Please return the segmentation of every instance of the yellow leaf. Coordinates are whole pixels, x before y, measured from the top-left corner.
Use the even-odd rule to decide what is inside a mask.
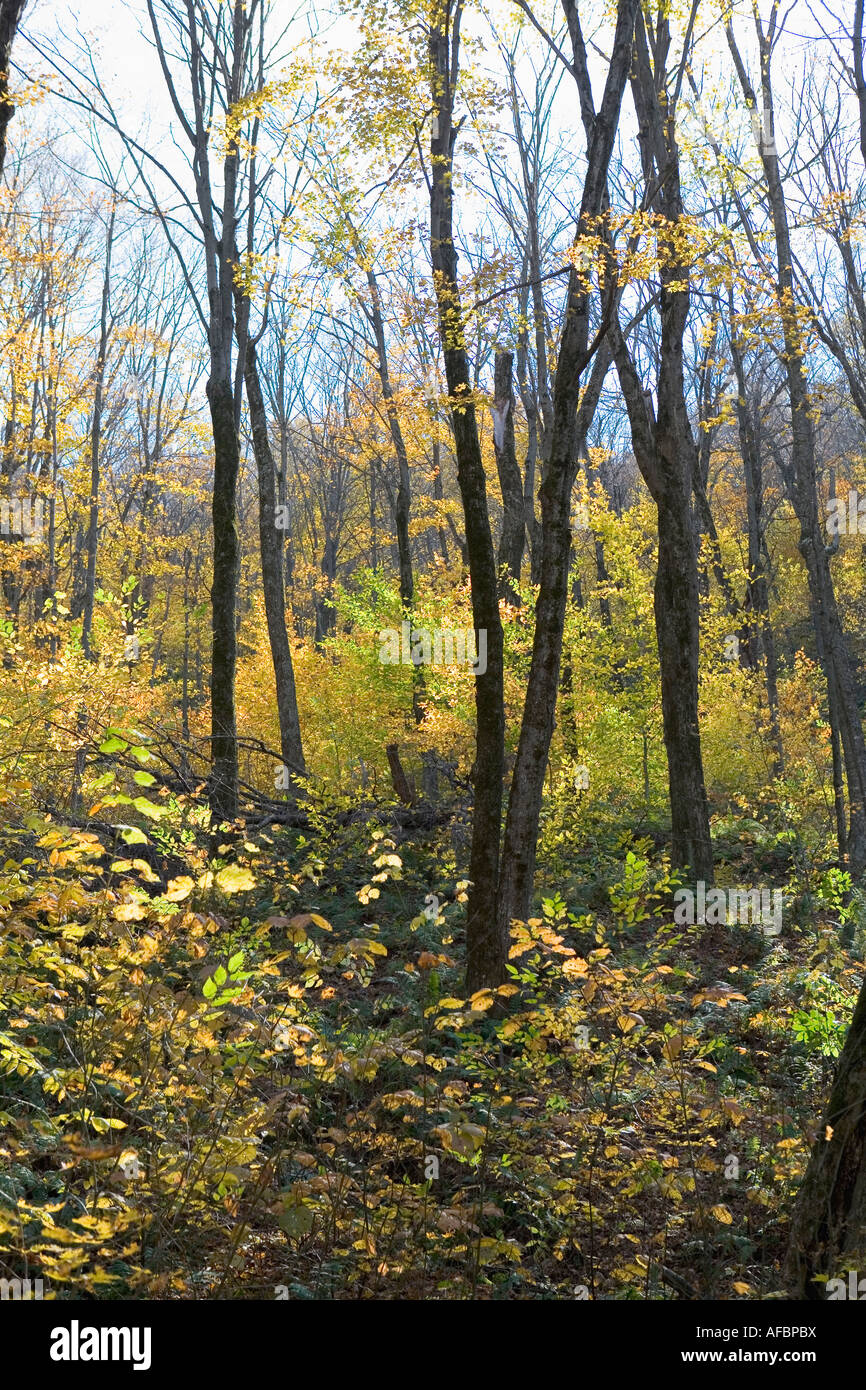
[[[227,866],[216,875],[216,883],[223,892],[227,894],[251,890],[255,885],[255,879],[249,869],[236,866]]]
[[[640,1015],[630,1012],[618,1016],[617,1021],[618,1025],[625,1035],[632,1030],[639,1024],[645,1023],[643,1019]]]
[[[738,1126],[745,1117],[746,1112],[736,1101],[730,1098],[722,1098],[721,1102],[721,1107],[730,1118],[735,1127]]]
[[[481,1012],[485,1011],[491,1007],[494,1001],[491,989],[482,989],[474,993],[470,998],[470,1005],[473,1010]]]
[[[149,883],[159,883],[160,879],[152,870],[146,861],[139,859],[132,860],[134,867],[145,881]]]
[[[139,904],[133,903],[122,904],[115,908],[113,914],[114,920],[127,922],[140,920],[146,916],[146,909]]]
[[[190,876],[185,875],[170,879],[164,897],[168,902],[180,902],[189,896],[195,886],[194,880]]]
[[[574,957],[565,960],[562,965],[562,972],[568,978],[577,978],[586,976],[589,967],[587,962],[584,958],[578,957]]]

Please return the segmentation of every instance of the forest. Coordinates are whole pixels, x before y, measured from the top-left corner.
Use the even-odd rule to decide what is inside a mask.
[[[866,1299],[866,93],[863,0],[330,0],[0,1],[0,1298],[4,1301],[590,1301],[735,1305]]]

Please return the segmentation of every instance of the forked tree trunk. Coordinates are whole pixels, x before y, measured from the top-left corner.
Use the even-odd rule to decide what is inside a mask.
[[[487,669],[475,676],[476,748],[469,898],[467,906],[467,991],[504,981],[508,946],[496,927],[495,907],[498,878],[504,762],[503,639],[499,608],[496,561],[489,521],[485,476],[474,403],[457,276],[457,255],[453,237],[453,156],[457,133],[452,116],[458,75],[462,0],[434,0],[429,32],[433,121],[431,140],[431,257],[454,438],[458,480],[465,520],[466,545],[471,581],[473,623],[476,631],[486,631]]]
[[[614,330],[615,361],[628,413],[636,461],[657,507],[659,542],[654,607],[660,667],[664,735],[667,757],[672,830],[672,860],[676,868],[687,868],[694,880],[713,881],[713,861],[698,720],[699,641],[699,594],[697,561],[690,503],[692,477],[696,470],[695,445],[686,409],[683,364],[683,340],[690,303],[688,266],[682,257],[680,224],[683,213],[674,109],[666,94],[663,102],[657,85],[670,50],[670,26],[660,7],[651,63],[644,20],[638,15],[632,88],[638,115],[642,160],[652,208],[659,218],[661,335],[657,387],[657,419],[650,393],[645,392],[618,326]]]
[[[571,549],[571,499],[579,458],[611,360],[604,342],[604,317],[594,344],[589,343],[590,291],[584,275],[572,268],[554,383],[552,418],[545,438],[541,498],[542,517],[540,578],[531,664],[508,806],[497,909],[497,931],[507,946],[512,921],[528,919],[533,891],[539,818],[558,695]],[[587,168],[575,241],[597,230],[597,221],[606,206],[608,170],[629,69],[637,0],[619,0],[612,54],[599,113],[585,111],[588,139]],[[586,55],[575,9],[568,12],[579,89],[584,93],[589,84]],[[588,384],[581,397],[582,376],[595,350],[599,352]],[[614,301],[611,291],[602,314],[612,315]]]

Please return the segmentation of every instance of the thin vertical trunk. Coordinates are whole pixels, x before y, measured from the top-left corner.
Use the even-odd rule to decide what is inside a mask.
[[[369,267],[366,272],[370,298],[369,319],[374,333],[377,366],[388,425],[398,466],[398,481],[394,510],[398,552],[401,605],[405,614],[411,616],[414,588],[409,522],[411,499],[411,484],[408,454],[391,383],[379,287],[375,272]]]
[[[772,775],[781,775],[784,769],[784,750],[781,733],[777,678],[777,661],[769,608],[769,588],[766,569],[763,518],[764,495],[762,462],[757,430],[748,401],[746,375],[739,335],[736,329],[733,290],[731,286],[728,296],[731,353],[737,388],[736,409],[741,456],[743,460],[746,489],[748,544],[747,606],[750,614],[748,643],[750,665],[763,663],[771,731],[774,748]]]
[[[597,584],[602,587],[607,586],[611,578],[606,567],[604,544],[602,536],[594,532],[593,543]],[[612,618],[610,602],[605,592],[599,595],[599,608],[603,626],[607,629],[612,628]],[[585,447],[583,451],[584,465],[588,486],[592,486],[595,480],[595,473],[590,460],[588,451]],[[609,343],[606,343],[601,351],[606,353],[608,360],[612,359]]]
[[[520,607],[520,597],[517,587],[520,581],[524,548],[525,528],[523,484],[516,456],[513,410],[514,402],[512,381],[513,355],[509,352],[498,352],[495,357],[494,378],[494,398],[492,404],[494,450],[503,502],[503,518],[498,557],[500,576],[500,596],[515,607]]]
[[[289,786],[294,787],[294,777],[305,775],[305,769],[293,665],[287,630],[281,554],[281,534],[276,525],[276,477],[255,345],[247,341],[245,360],[245,382],[258,484],[260,549],[266,617],[275,682],[282,759],[289,774]]]
[[[182,719],[183,757],[186,758],[186,748],[189,743],[189,675],[190,637],[189,606],[189,574],[191,559],[190,551],[186,550],[184,555],[183,576],[183,609],[184,631],[182,666],[182,692],[181,707]]]
[[[59,468],[59,456],[57,422],[57,387],[55,379],[52,383],[51,402],[51,488],[48,506],[48,556],[46,581],[47,585],[47,597],[51,604],[52,627],[49,643],[49,650],[52,658],[56,656],[59,644],[56,628],[57,604],[57,564],[56,499]]]
[[[438,411],[435,399],[430,402],[432,430],[432,466],[433,496],[436,501],[442,501],[444,497],[444,489],[442,475],[441,443],[439,438],[438,425]],[[439,547],[443,562],[447,565],[449,561],[449,552],[445,527],[440,523],[437,528]]]
[[[368,474],[369,488],[369,509],[368,513],[370,534],[370,564],[373,569],[377,568],[379,562],[378,557],[378,536],[376,506],[376,468],[371,467]]]
[[[235,694],[237,655],[237,606],[240,560],[236,494],[240,455],[239,418],[243,372],[243,353],[233,365],[235,264],[235,246],[238,217],[239,148],[237,138],[228,138],[218,171],[219,193],[214,187],[211,121],[218,101],[226,111],[237,108],[249,76],[250,39],[256,14],[245,0],[232,0],[216,30],[193,0],[168,9],[178,28],[170,43],[179,36],[188,73],[192,114],[185,112],[166,47],[166,36],[153,1],[146,0],[151,27],[170,101],[190,145],[195,211],[202,237],[207,291],[207,306],[198,306],[207,326],[209,361],[207,392],[214,448],[212,507],[213,545],[211,683],[211,741],[212,763],[208,794],[211,809],[216,819],[233,819],[238,809],[238,757]]]
[[[212,761],[210,803],[216,815],[230,820],[237,812],[238,760],[235,700],[235,679],[237,660],[236,610],[240,563],[240,547],[237,527],[236,492],[239,463],[239,444],[235,416],[233,385],[226,356],[217,352],[207,388],[214,444],[214,473],[212,503],[213,542],[211,703],[211,729]]]
[[[377,366],[388,425],[398,466],[398,484],[395,497],[394,512],[397,543],[400,595],[403,614],[411,623],[414,594],[414,584],[409,523],[411,500],[411,484],[408,453],[391,382],[379,285],[374,270],[369,267],[366,272],[370,299],[368,317],[373,329],[376,351]],[[424,699],[426,687],[422,668],[417,665],[413,667],[413,713],[416,723],[421,723],[424,717]]]
[[[528,287],[521,290],[518,312],[518,319],[522,326],[519,333],[517,345],[516,372],[520,396],[527,422],[527,448],[524,463],[524,478],[523,489],[525,529],[530,555],[530,573],[532,582],[537,583],[540,564],[541,543],[540,528],[535,509],[536,472],[539,449],[539,411],[537,397],[529,379],[528,366],[528,330],[526,326],[528,297]]]
[[[88,526],[86,540],[86,570],[81,640],[84,654],[88,660],[94,660],[91,643],[96,581],[100,471],[100,451],[103,409],[104,386],[109,335],[109,308],[111,265],[116,208],[113,201],[107,230],[104,274],[102,290],[99,345],[96,369],[90,444],[91,471]]]
[[[859,116],[859,127],[860,147],[864,165],[866,167],[866,78],[864,78],[864,44],[863,35],[864,13],[864,0],[855,0],[854,22],[852,34],[853,52],[853,69]]]
[[[316,647],[321,648],[325,640],[336,627],[336,611],[331,600],[337,569],[337,540],[332,534],[326,533],[324,543],[320,570],[325,580],[325,594],[316,594],[314,601],[314,617],[315,621],[314,640]],[[325,517],[325,526],[329,520]]]

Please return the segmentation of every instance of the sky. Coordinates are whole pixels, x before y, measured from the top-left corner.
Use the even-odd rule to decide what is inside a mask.
[[[172,112],[152,41],[145,0],[110,0],[109,4],[85,0],[83,5],[66,0],[30,0],[15,56],[22,66],[45,72],[46,65],[26,42],[29,33],[39,42],[63,33],[89,49],[117,108],[134,130],[148,128],[152,140],[165,132],[172,121]],[[774,61],[779,106],[783,106],[789,87],[796,86],[805,65],[810,66],[828,43],[820,35],[819,19],[830,23],[830,11],[819,1],[815,8],[805,0],[797,0],[782,11],[788,13],[787,34]],[[335,3],[301,9],[291,0],[277,0],[275,11],[281,17],[297,8],[299,37],[305,22],[313,22],[336,46],[352,48],[356,28]],[[710,30],[702,45],[710,80],[718,73],[730,74],[731,65],[720,24],[712,22],[718,14],[717,0],[704,0],[699,15],[698,31]],[[561,102],[559,119],[575,126],[576,109],[570,82]],[[507,0],[490,0],[489,8],[500,17],[517,13]],[[754,39],[747,22],[739,26],[754,71]],[[542,21],[561,12],[555,2],[537,6]],[[598,14],[598,4],[583,5],[583,13]],[[469,6],[465,28],[471,28],[474,5]],[[684,87],[682,101],[687,106],[691,98]],[[767,0],[761,0],[762,14],[769,11]],[[303,21],[303,14],[318,16],[311,21]],[[591,33],[591,20],[583,22]],[[784,112],[779,125],[784,130]],[[744,14],[744,0],[738,6]]]

